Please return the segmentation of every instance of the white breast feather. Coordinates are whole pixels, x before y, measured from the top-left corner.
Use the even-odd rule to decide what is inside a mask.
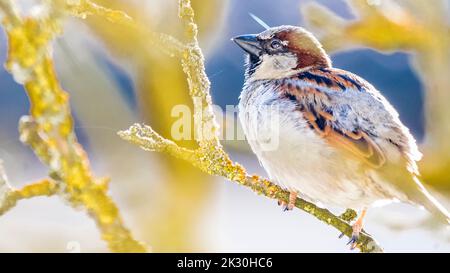
[[[369,206],[377,201],[396,198],[396,194],[389,188],[381,188],[370,181],[368,175],[361,166],[360,162],[344,157],[311,129],[299,111],[295,110],[296,105],[288,99],[280,99],[278,93],[261,83],[253,82],[251,88],[245,86],[240,98],[239,113],[244,132],[251,147],[271,179],[285,189],[299,191],[300,195],[308,200],[339,207],[357,209],[362,207]]]

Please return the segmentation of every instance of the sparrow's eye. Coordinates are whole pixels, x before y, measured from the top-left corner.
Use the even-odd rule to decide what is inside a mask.
[[[270,45],[271,49],[276,50],[280,49],[282,46],[281,41],[277,40],[272,40],[274,41],[271,41]]]

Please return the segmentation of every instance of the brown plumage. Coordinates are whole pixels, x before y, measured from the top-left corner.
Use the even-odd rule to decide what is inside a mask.
[[[296,102],[304,117],[315,131],[332,145],[344,150],[357,158],[373,167],[378,168],[382,166],[386,161],[385,156],[379,146],[371,138],[367,133],[360,129],[349,131],[351,130],[341,129],[335,124],[336,119],[330,109],[324,106],[331,103],[329,98],[326,94],[318,88],[308,87],[301,87],[295,83],[301,80],[313,86],[327,88],[331,91],[338,92],[345,92],[346,89],[352,89],[361,90],[364,85],[347,72],[338,69],[328,68],[326,69],[312,69],[306,72],[303,72],[293,77],[281,80],[277,91]]]

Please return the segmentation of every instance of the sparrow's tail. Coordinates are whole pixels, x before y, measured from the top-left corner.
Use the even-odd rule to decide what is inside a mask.
[[[416,199],[419,204],[424,206],[428,211],[448,225],[450,225],[450,215],[446,208],[435,199],[425,187],[422,183],[418,178],[414,176],[413,179],[420,193],[416,195],[414,199]]]

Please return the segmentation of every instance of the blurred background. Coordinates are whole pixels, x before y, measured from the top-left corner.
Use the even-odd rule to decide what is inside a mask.
[[[185,79],[178,60],[161,52],[150,43],[148,34],[109,22],[97,17],[89,17],[85,20],[67,19],[63,34],[54,43],[54,57],[60,82],[69,94],[79,140],[87,151],[95,174],[111,177],[110,192],[132,234],[158,252],[185,251],[349,252],[345,239],[338,239],[338,231],[299,211],[285,213],[272,200],[256,195],[248,189],[220,178],[211,177],[174,158],[158,153],[148,153],[120,139],[115,133],[136,122],[145,122],[169,139],[171,126],[179,118],[171,116],[173,106],[183,104],[191,106]],[[236,105],[243,82],[243,53],[229,39],[239,34],[260,32],[264,29],[250,17],[249,13],[255,14],[271,26],[290,24],[306,27],[319,37],[330,54],[335,67],[345,69],[364,77],[380,90],[397,109],[403,122],[411,129],[425,155],[421,167],[425,181],[433,188],[448,209],[450,192],[450,106],[450,30],[450,1],[390,0],[279,0],[193,0],[200,32],[200,43],[205,55],[208,75],[211,81],[213,102],[225,109],[225,105]],[[0,218],[0,252],[69,252],[75,250],[86,252],[108,252],[106,245],[101,239],[93,221],[83,211],[77,211],[63,203],[59,197],[41,197],[25,201]],[[385,207],[369,210],[365,229],[374,236],[387,251],[409,251],[450,252],[450,231],[440,229],[430,221],[426,212],[408,205],[393,204]],[[18,187],[47,176],[47,168],[40,163],[29,148],[19,142],[17,127],[19,118],[28,113],[29,105],[24,91],[5,70],[0,69],[0,155],[13,186]],[[177,0],[97,0],[98,4],[125,11],[148,29],[181,37],[182,29],[177,16]],[[244,140],[228,140],[223,143],[233,159],[244,165],[250,173],[265,174]],[[0,62],[5,63],[7,45],[3,31],[0,36]],[[25,14],[40,1],[19,1]],[[195,142],[181,141],[180,145],[194,147]],[[235,126],[231,121],[222,126]]]

